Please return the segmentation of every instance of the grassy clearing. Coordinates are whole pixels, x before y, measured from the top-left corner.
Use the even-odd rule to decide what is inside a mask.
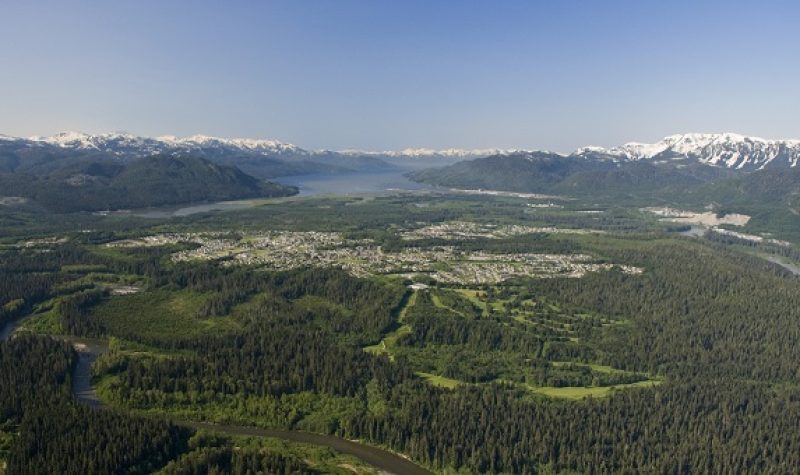
[[[471,289],[463,289],[459,288],[457,289],[452,289],[468,300],[477,307],[481,309],[484,317],[489,316],[490,311],[495,314],[503,312],[505,305],[511,301],[511,299],[494,299],[490,301],[487,301],[483,291]]]
[[[393,348],[399,338],[406,334],[410,333],[412,329],[408,324],[402,323],[405,321],[405,317],[409,308],[413,307],[416,302],[417,297],[417,293],[415,290],[410,296],[405,306],[400,311],[398,315],[398,323],[400,326],[395,330],[386,334],[382,340],[378,344],[365,347],[363,350],[376,355],[383,354],[389,354],[391,360],[395,357],[391,353],[391,348]]]
[[[92,308],[91,318],[95,319],[105,327],[110,335],[128,339],[176,339],[189,338],[205,334],[231,333],[240,329],[239,325],[232,317],[216,317],[202,318],[198,316],[205,299],[203,295],[188,291],[173,292],[157,290],[130,295],[116,296]]]
[[[449,309],[449,307],[445,306],[441,301],[439,297],[436,293],[431,293],[431,299],[433,303],[436,307]]]
[[[482,309],[484,317],[488,314],[487,307],[487,303],[483,300],[478,297],[479,291],[470,289],[453,289],[479,308]]]
[[[464,383],[461,381],[429,373],[421,372],[417,372],[416,374],[424,379],[431,384],[441,387],[452,389]]]
[[[574,400],[579,400],[590,396],[596,398],[609,396],[615,391],[619,390],[636,388],[651,387],[662,383],[664,381],[651,379],[634,383],[599,387],[538,387],[526,385],[525,387],[531,391],[548,397],[569,399]]]

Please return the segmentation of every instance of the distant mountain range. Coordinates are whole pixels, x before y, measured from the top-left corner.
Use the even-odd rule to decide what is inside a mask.
[[[340,150],[311,150],[276,140],[240,138],[223,138],[198,135],[187,137],[164,136],[153,138],[122,133],[90,134],[75,132],[66,132],[50,136],[23,138],[0,135],[0,150],[26,148],[34,150],[56,149],[76,153],[91,153],[134,158],[158,154],[171,155],[190,155],[216,160],[237,158],[246,165],[252,165],[248,159],[257,158],[283,161],[302,169],[304,163],[307,168],[320,167],[320,171],[346,171],[350,169],[383,168],[394,159],[464,160],[490,156],[515,155],[536,150],[502,149],[444,149],[410,148],[397,151]],[[708,134],[688,133],[669,136],[653,144],[633,142],[610,148],[591,146],[581,148],[568,155],[591,159],[619,161],[692,159],[705,164],[735,169],[752,170],[771,167],[796,166],[800,160],[800,140],[770,140],[731,133]]]
[[[460,160],[510,152],[498,149],[469,150],[459,149],[438,150],[418,148],[399,151],[327,150],[310,150],[275,140],[236,138],[222,138],[199,135],[181,138],[170,136],[151,138],[122,133],[90,134],[74,132],[66,132],[51,136],[23,138],[0,135],[0,170],[10,171],[18,166],[36,166],[40,156],[52,157],[99,156],[122,158],[137,158],[159,154],[177,156],[187,155],[204,158],[221,164],[234,165],[252,175],[260,178],[317,173],[343,173],[357,171],[376,171],[400,168],[413,168],[428,165],[433,161],[437,164],[445,164]]]
[[[775,167],[795,167],[800,160],[800,140],[767,140],[755,137],[749,137],[731,133],[711,134],[690,133],[669,136],[653,144],[631,142],[614,148],[586,147],[577,150],[571,155],[593,159],[608,159],[616,161],[655,160],[673,160],[692,159],[704,164],[740,170],[754,170]]]
[[[546,152],[528,152],[497,155],[459,162],[448,166],[416,171],[409,175],[413,180],[452,188],[504,190],[508,191],[558,194],[616,202],[623,200],[657,201],[698,205],[714,203],[720,206],[777,207],[790,211],[795,220],[800,211],[800,169],[797,165],[800,158],[800,140],[767,140],[733,134],[685,134],[670,136],[654,144],[629,143],[615,148],[584,147],[569,155]]]
[[[415,180],[456,188],[475,188],[594,196],[618,199],[635,195],[661,199],[685,197],[721,199],[735,195],[737,203],[747,202],[751,197],[786,196],[786,203],[796,203],[800,187],[796,186],[800,157],[800,140],[768,140],[729,133],[672,135],[654,144],[630,143],[611,148],[585,147],[567,155],[550,152],[495,149],[407,149],[399,151],[309,150],[276,140],[219,138],[199,135],[182,138],[168,136],[153,138],[117,133],[94,135],[70,132],[47,137],[18,138],[0,135],[0,196],[24,196],[51,210],[101,209],[256,196],[290,194],[296,191],[263,180],[281,176],[373,171],[414,170],[410,175]],[[764,190],[772,183],[780,183],[780,190]],[[161,187],[174,187],[173,191],[157,190]],[[149,194],[137,193],[142,189],[152,190]]]
[[[477,149],[473,150],[452,148],[446,149],[410,148],[398,151],[371,151],[352,149],[339,151],[323,150],[309,150],[287,143],[276,140],[241,138],[223,138],[201,135],[195,135],[187,137],[163,136],[153,138],[122,133],[88,134],[77,132],[64,132],[50,136],[38,136],[26,138],[0,135],[0,140],[19,143],[28,146],[55,146],[65,149],[102,152],[120,156],[138,157],[159,154],[201,154],[213,151],[229,153],[258,153],[266,156],[294,158],[303,157],[327,157],[333,154],[348,156],[397,157],[414,158],[428,157],[455,158],[474,158],[482,156],[516,152],[518,150],[488,149]]]

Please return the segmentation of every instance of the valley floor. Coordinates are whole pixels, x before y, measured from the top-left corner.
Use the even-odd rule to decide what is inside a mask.
[[[98,437],[115,427],[137,427],[135,471],[177,473],[203,464],[224,470],[243,464],[327,473],[415,470],[443,473],[674,471],[682,467],[748,467],[766,471],[800,462],[790,450],[800,413],[796,371],[800,353],[792,337],[798,331],[800,282],[790,271],[798,256],[793,244],[749,241],[724,232],[681,236],[675,225],[639,208],[613,208],[572,200],[550,206],[553,197],[424,193],[380,196],[305,198],[225,212],[140,222],[134,217],[96,216],[97,231],[73,232],[64,228],[3,239],[0,249],[0,322],[13,322],[17,332],[1,345],[0,377],[21,390],[4,396],[0,424],[0,457],[15,470],[37,434],[53,441],[30,466],[86,467],[110,457],[88,448],[57,461],[47,454],[68,451],[54,410],[76,427],[90,424]],[[113,408],[95,420],[87,419],[62,388],[67,383],[83,403]],[[21,374],[15,359],[42,352],[49,364]],[[60,409],[34,398],[24,385],[39,384]],[[64,338],[86,350],[75,355],[58,344]],[[768,440],[775,449],[765,454],[753,440]],[[146,440],[161,440],[163,451]]]

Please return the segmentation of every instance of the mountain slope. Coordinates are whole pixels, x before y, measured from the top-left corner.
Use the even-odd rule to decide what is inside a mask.
[[[632,194],[662,194],[693,187],[730,175],[729,170],[697,164],[687,164],[672,162],[615,162],[608,160],[588,159],[578,156],[566,156],[543,152],[533,152],[506,156],[493,156],[458,163],[447,167],[424,170],[408,174],[411,179],[441,186],[466,189],[489,189],[522,192],[557,194],[566,194],[572,196],[602,196],[607,198],[622,197]]]
[[[696,200],[711,201],[725,204],[729,206],[758,206],[770,204],[777,205],[785,205],[800,212],[800,187],[800,168],[791,168],[787,169],[766,169],[725,180],[709,184],[698,189],[692,193]]]
[[[65,158],[72,159],[105,157],[122,159],[137,158],[158,154],[178,156],[191,155],[238,167],[250,174],[261,178],[314,173],[337,173],[357,171],[373,171],[450,164],[460,161],[490,156],[511,156],[531,152],[522,150],[484,149],[442,149],[411,148],[398,151],[328,150],[313,151],[275,140],[236,138],[230,139],[198,135],[182,138],[171,136],[152,138],[121,133],[89,134],[67,132],[47,137],[17,138],[0,135],[0,171],[18,168],[36,171],[36,167],[46,168],[49,161]],[[690,133],[669,136],[653,144],[633,142],[612,148],[586,147],[577,150],[570,155],[589,160],[619,162],[644,161],[685,161],[744,171],[760,169],[795,167],[800,161],[800,140],[769,140],[730,133],[712,134]]]
[[[603,159],[615,161],[664,160],[675,160],[690,159],[704,164],[748,171],[759,169],[794,167],[800,162],[800,140],[767,140],[755,137],[748,137],[731,133],[720,134],[682,134],[669,136],[653,144],[638,143],[634,142],[608,149],[600,147],[587,147],[576,150],[573,155],[589,159]]]
[[[295,188],[262,181],[244,173],[235,167],[220,165],[198,157],[158,155],[123,161],[104,158],[71,162],[47,174],[0,173],[0,188],[5,196],[21,196],[32,200],[50,211],[61,212],[104,210],[156,206],[202,201],[212,201],[238,199],[266,196],[283,196],[297,193]]]
[[[0,171],[23,171],[41,174],[40,169],[47,171],[51,161],[58,159],[76,160],[101,157],[124,159],[139,158],[157,154],[177,156],[186,155],[204,158],[218,163],[236,166],[249,174],[262,178],[308,174],[388,171],[400,168],[413,169],[434,163],[447,164],[461,160],[496,154],[504,154],[509,152],[497,149],[475,150],[453,149],[438,150],[428,149],[406,149],[401,151],[323,150],[313,151],[275,140],[236,138],[231,139],[197,135],[182,138],[171,136],[152,138],[122,133],[88,134],[73,132],[64,132],[53,136],[18,138],[0,135]]]
[[[311,152],[295,146],[272,140],[244,139],[225,139],[198,135],[186,138],[166,137],[152,138],[123,134],[104,134],[94,135],[70,132],[47,137],[17,138],[0,136],[0,172],[23,172],[31,174],[45,174],[64,165],[58,161],[78,162],[82,160],[103,158],[128,160],[155,155],[192,156],[207,159],[220,164],[235,166],[258,178],[270,178],[281,176],[315,173],[339,173],[357,171],[389,170],[395,168],[378,157],[321,152]]]

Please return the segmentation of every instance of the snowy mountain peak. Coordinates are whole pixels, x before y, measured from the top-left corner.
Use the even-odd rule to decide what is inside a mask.
[[[688,133],[668,136],[658,142],[651,144],[632,142],[608,149],[601,147],[585,147],[577,150],[573,155],[599,157],[616,161],[655,159],[694,159],[705,164],[730,168],[751,170],[764,168],[770,166],[796,166],[800,160],[800,140],[769,140],[732,133]]]
[[[203,135],[194,135],[189,137],[163,136],[155,138],[143,137],[125,133],[88,134],[80,132],[64,132],[49,136],[38,136],[28,138],[32,143],[56,146],[63,148],[81,150],[96,150],[120,156],[143,156],[158,153],[173,153],[197,151],[199,149],[219,149],[230,152],[243,151],[249,151],[264,154],[276,154],[291,153],[297,155],[308,154],[305,150],[293,145],[274,140],[250,139],[233,139],[221,138]]]
[[[508,149],[465,149],[453,148],[441,149],[419,148],[407,148],[402,150],[390,151],[369,151],[354,149],[348,149],[339,151],[338,153],[349,155],[367,155],[393,157],[424,158],[455,158],[462,159],[482,157],[493,155],[507,155],[524,152],[524,150]]]
[[[350,159],[354,157],[443,160],[462,160],[494,155],[507,155],[531,152],[526,150],[507,149],[409,148],[397,151],[372,151],[356,150],[330,151],[326,150],[314,151],[304,149],[295,145],[271,139],[225,138],[203,135],[180,137],[167,135],[154,138],[138,136],[123,132],[92,134],[77,132],[64,132],[51,136],[40,136],[24,139],[0,135],[0,140],[8,144],[16,142],[31,147],[56,146],[67,151],[83,151],[104,153],[119,157],[140,157],[156,154],[185,154],[194,153],[205,157],[240,156],[263,156],[279,158],[317,159],[335,157]],[[613,148],[590,146],[578,149],[571,155],[591,159],[611,160],[616,162],[644,160],[694,160],[707,165],[746,170],[754,170],[769,167],[797,166],[800,161],[800,140],[770,140],[733,133],[686,133],[667,136],[655,143],[630,142]]]
[[[122,132],[91,134],[80,132],[62,132],[51,136],[38,136],[21,139],[10,137],[0,137],[4,140],[24,140],[34,146],[55,146],[63,149],[81,151],[97,151],[121,157],[137,157],[155,154],[201,153],[226,154],[244,153],[253,155],[307,157],[317,157],[331,154],[350,157],[370,157],[450,159],[466,159],[498,154],[502,155],[523,152],[519,150],[489,149],[464,149],[452,148],[444,149],[412,148],[396,151],[377,151],[351,150],[335,151],[327,150],[311,151],[292,144],[272,139],[236,138],[224,138],[199,134],[185,137],[166,135],[153,138],[134,135]]]

